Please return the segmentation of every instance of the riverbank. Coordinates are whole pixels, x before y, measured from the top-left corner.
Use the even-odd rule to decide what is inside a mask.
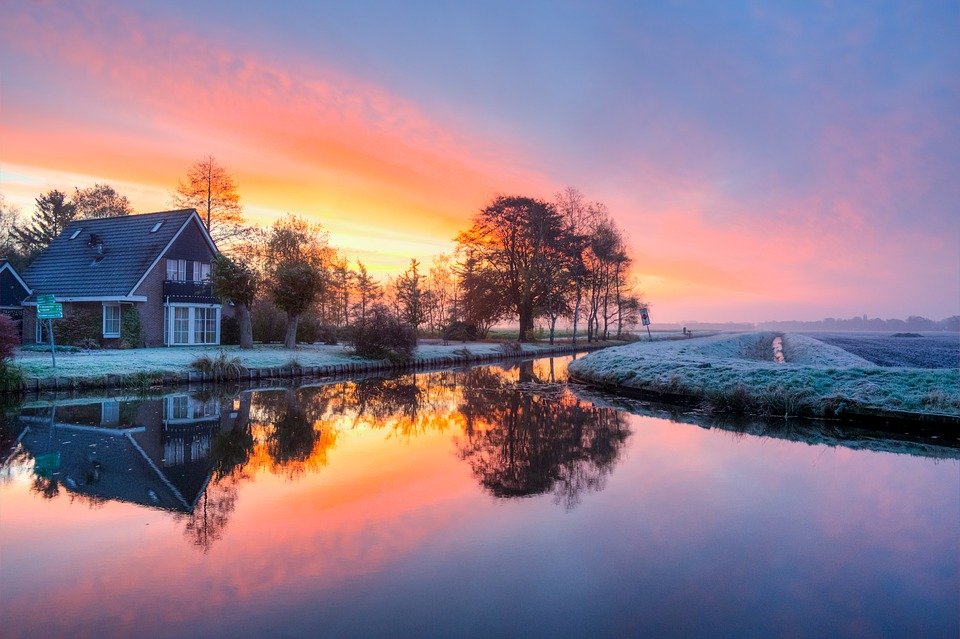
[[[682,342],[640,342],[592,354],[570,365],[571,379],[614,393],[675,404],[699,406],[712,412],[880,421],[920,421],[960,425],[960,370],[878,366],[843,349],[803,335],[762,332],[699,338]],[[779,336],[784,362],[775,361],[774,339]]]
[[[407,363],[365,359],[355,356],[346,345],[301,345],[295,352],[276,346],[259,346],[245,351],[231,346],[211,348],[184,347],[120,350],[87,351],[57,354],[57,367],[53,369],[49,352],[19,352],[13,363],[23,371],[25,379],[24,392],[94,388],[129,388],[217,381],[220,376],[193,370],[191,362],[204,355],[215,357],[222,352],[229,358],[238,358],[239,371],[227,372],[225,379],[246,380],[315,376],[335,376],[357,373],[401,371],[429,367],[461,365],[520,357],[556,355],[596,350],[622,344],[622,342],[563,344],[523,343],[518,351],[501,343],[478,342],[474,343],[423,343],[418,346],[415,357]]]

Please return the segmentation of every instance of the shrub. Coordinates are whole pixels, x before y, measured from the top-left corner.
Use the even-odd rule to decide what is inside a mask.
[[[191,362],[190,366],[194,369],[205,374],[212,374],[215,381],[238,377],[243,368],[241,361],[238,357],[229,357],[225,351],[221,350],[213,357],[205,353],[198,356]]]
[[[233,315],[229,317],[222,317],[221,322],[221,344],[226,345],[239,345],[240,341],[240,332],[239,319]]]
[[[464,347],[463,348],[455,349],[452,353],[453,355],[466,361],[470,361],[473,357],[473,353],[468,348]]]
[[[75,307],[65,313],[62,319],[54,320],[54,340],[59,345],[75,345],[79,342],[87,340],[99,341],[102,334],[102,311],[83,307]]]
[[[139,312],[137,308],[131,306],[123,307],[121,317],[121,339],[120,348],[142,348],[144,344],[142,329]],[[75,342],[75,345],[81,345]]]
[[[356,354],[362,357],[374,359],[386,359],[393,362],[402,362],[411,360],[416,347],[416,333],[413,327],[403,322],[393,315],[388,308],[382,305],[376,305],[372,309],[366,322],[358,325],[354,328],[351,344]]]
[[[8,316],[4,314],[0,314],[0,366],[10,358],[12,357],[15,349],[20,343],[19,335],[12,319]]]
[[[321,323],[315,316],[305,316],[300,318],[297,331],[297,341],[301,343],[306,343],[311,344],[319,342],[328,345],[334,345],[338,343],[338,337],[337,328],[330,324]]]
[[[445,328],[442,335],[442,339],[450,341],[476,341],[479,335],[479,331],[476,325],[471,323],[460,321],[455,321]]]
[[[267,344],[274,342],[283,342],[286,328],[286,315],[267,301],[258,301],[251,311],[251,319],[253,330],[254,340]]]
[[[9,391],[18,391],[23,390],[25,383],[23,372],[20,367],[12,365],[6,361],[0,362],[0,391],[8,392]]]

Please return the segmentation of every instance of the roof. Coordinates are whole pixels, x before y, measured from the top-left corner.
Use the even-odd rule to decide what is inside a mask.
[[[73,221],[23,273],[23,278],[29,285],[34,295],[54,294],[60,297],[127,297],[192,217],[203,227],[194,208],[143,214]],[[155,232],[150,231],[159,222],[163,222]],[[98,251],[98,245],[102,247],[102,256]]]

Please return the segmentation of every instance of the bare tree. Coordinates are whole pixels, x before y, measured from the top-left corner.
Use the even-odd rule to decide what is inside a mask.
[[[200,214],[208,230],[215,241],[229,243],[242,238],[248,231],[244,225],[243,212],[236,183],[231,175],[219,164],[213,156],[208,156],[193,164],[187,171],[186,180],[179,183],[173,198],[176,205],[185,208],[195,208]]]

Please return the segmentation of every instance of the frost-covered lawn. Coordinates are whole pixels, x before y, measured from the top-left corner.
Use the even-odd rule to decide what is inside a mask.
[[[28,377],[88,377],[117,374],[155,373],[172,372],[181,373],[190,369],[191,361],[203,354],[215,355],[221,350],[239,358],[243,366],[249,368],[283,367],[295,359],[300,366],[322,366],[352,361],[362,361],[346,345],[302,345],[294,352],[275,345],[259,345],[251,350],[242,350],[235,346],[209,347],[174,347],[121,350],[84,351],[73,353],[57,353],[57,369],[52,369],[50,352],[19,351],[14,360]],[[499,343],[480,343],[420,344],[415,357],[423,359],[445,356],[466,348],[474,355],[496,353],[500,351]],[[549,344],[523,344],[524,353],[534,353],[549,348]]]
[[[638,343],[597,352],[571,363],[570,372],[580,379],[685,397],[724,410],[778,414],[833,416],[854,408],[960,415],[960,370],[953,368],[930,369],[881,367],[855,354],[804,335],[786,334],[782,340],[786,363],[778,364],[773,361],[771,344],[774,333],[747,333],[738,335],[725,335],[670,342]]]
[[[919,334],[867,333],[814,333],[808,334],[813,338],[844,349],[881,366],[932,368],[957,368],[960,364],[960,333],[936,332]]]

